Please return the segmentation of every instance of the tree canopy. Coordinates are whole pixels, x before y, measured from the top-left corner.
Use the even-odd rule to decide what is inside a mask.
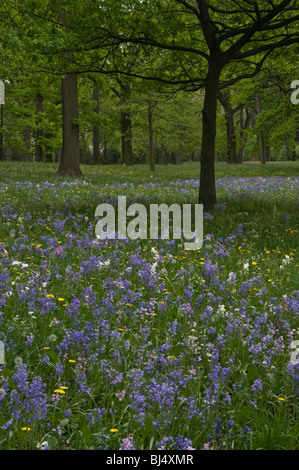
[[[1,127],[1,154],[3,159],[4,147],[29,159],[33,135],[35,139],[35,160],[56,158],[60,163],[58,174],[81,176],[80,159],[88,157],[92,147],[97,149],[92,162],[117,162],[130,165],[135,161],[146,161],[154,172],[155,160],[167,158],[179,163],[182,158],[194,158],[198,151],[201,163],[199,201],[207,208],[216,205],[215,158],[224,158],[233,163],[241,162],[244,156],[259,153],[262,163],[269,159],[270,151],[276,155],[294,153],[298,142],[298,120],[289,98],[290,84],[297,79],[298,27],[299,14],[296,0],[271,1],[239,0],[214,1],[198,0],[126,0],[77,0],[65,1],[25,0],[18,2],[3,0],[1,7],[1,35],[0,52],[3,58],[0,75],[6,84],[9,107],[5,106]],[[275,99],[271,97],[274,89]]]

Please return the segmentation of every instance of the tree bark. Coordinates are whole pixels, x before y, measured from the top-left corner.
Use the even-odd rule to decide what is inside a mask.
[[[204,105],[202,115],[202,137],[201,160],[199,196],[199,204],[203,204],[205,210],[213,208],[217,203],[215,177],[215,153],[216,131],[217,102],[218,88],[218,84],[221,70],[221,66],[217,65],[217,58],[210,58],[209,69],[207,76],[205,92]]]
[[[99,127],[96,123],[93,126],[93,164],[95,165],[99,165],[100,163],[100,136]],[[93,100],[94,100],[96,104],[95,105],[94,111],[98,116],[99,112],[99,88],[97,83],[96,80],[93,80]]]
[[[63,130],[63,140],[60,164],[56,175],[60,176],[81,177],[82,175],[79,162],[80,158],[79,126],[77,122],[75,122],[79,117],[78,95],[77,78],[75,74],[69,73],[61,80],[62,100]]]

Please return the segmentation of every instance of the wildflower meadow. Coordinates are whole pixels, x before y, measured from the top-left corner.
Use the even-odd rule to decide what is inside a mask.
[[[297,162],[233,165],[219,164],[216,169],[217,205],[213,211],[204,213],[204,238],[201,250],[184,250],[182,240],[165,239],[151,240],[132,239],[100,240],[95,235],[95,209],[101,202],[116,205],[118,196],[126,196],[128,203],[196,204],[198,195],[198,163],[184,164],[181,168],[159,167],[153,175],[142,165],[129,168],[108,166],[96,168],[83,165],[84,178],[54,178],[54,164],[2,162],[0,189],[0,337],[4,350],[4,360],[0,367],[0,450],[298,450],[299,423],[298,414],[299,362],[297,355],[299,341],[299,258],[299,167]]]

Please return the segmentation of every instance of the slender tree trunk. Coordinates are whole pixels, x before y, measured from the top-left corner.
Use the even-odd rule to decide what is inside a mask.
[[[42,162],[43,160],[43,151],[39,141],[43,134],[43,130],[38,128],[36,131],[35,136],[35,161],[38,162]],[[43,98],[42,94],[38,93],[36,97],[36,120],[38,125],[40,121],[40,117],[39,114],[43,112]]]
[[[176,156],[176,164],[179,165],[183,165],[183,146],[181,145],[180,144],[178,154]]]
[[[104,144],[103,155],[103,162],[104,164],[107,163],[108,159],[108,146],[107,141],[105,136]]]
[[[227,111],[226,116],[227,132],[228,154],[228,159],[229,163],[235,164],[238,163],[236,145],[235,127],[234,122],[234,115],[233,110],[234,109],[230,108]]]
[[[155,171],[155,160],[154,149],[153,128],[153,110],[152,101],[148,99],[148,118],[149,138],[149,161],[150,171]]]
[[[47,143],[46,144],[46,149],[45,162],[48,163],[52,163],[53,161],[52,147]],[[45,134],[45,139],[48,140],[52,138],[52,134],[48,132],[46,133]]]
[[[214,60],[210,59],[209,69],[206,82],[204,104],[202,116],[202,138],[201,161],[200,177],[199,198],[199,204],[203,204],[205,210],[212,208],[217,204],[215,177],[215,153],[216,131],[217,102],[218,84],[221,70],[221,66],[217,66],[217,59]]]
[[[166,149],[164,145],[162,145],[161,148],[161,164],[163,165],[167,165],[167,153]]]
[[[59,167],[56,176],[62,176],[81,177],[82,175],[79,162],[80,158],[79,124],[74,120],[78,120],[79,115],[78,96],[77,79],[76,75],[69,73],[61,80],[62,98],[63,132],[63,138],[61,158]]]
[[[266,154],[266,161],[269,162],[271,161],[271,155],[269,143],[266,146],[266,150],[265,148]]]
[[[7,147],[6,154],[6,160],[8,161],[12,161],[13,159],[12,153],[12,149],[10,146],[8,149]]]
[[[31,133],[30,129],[26,129],[23,134],[23,140],[25,148],[25,149],[22,156],[23,160],[24,161],[26,162],[30,160],[30,145]]]
[[[4,104],[0,104],[1,111],[0,118],[0,160],[2,160],[4,159],[3,146],[3,140],[4,122]]]
[[[93,126],[93,164],[95,165],[99,165],[100,163],[100,137],[99,126],[95,124]],[[99,88],[97,83],[96,80],[93,80],[93,100],[94,100],[96,104],[95,105],[94,111],[98,116],[99,112]]]
[[[244,135],[244,131],[243,133],[244,127],[244,107],[243,105],[240,109],[240,136],[242,144],[241,145],[239,149],[238,156],[238,162],[241,163],[242,163],[243,159],[244,143],[242,142],[245,142]]]
[[[133,164],[132,136],[132,124],[129,106],[130,90],[130,85],[121,85],[121,102],[122,106],[121,117],[121,129],[122,151],[122,163],[127,166],[132,166]]]
[[[235,126],[234,119],[234,110],[231,105],[230,100],[230,89],[228,88],[223,91],[224,92],[219,92],[218,96],[221,103],[225,112],[226,123],[227,137],[227,162],[233,164],[239,163],[238,162],[236,144]]]
[[[266,158],[265,143],[264,134],[263,130],[260,130],[259,134],[260,152],[260,160],[261,164],[265,164],[266,162]],[[256,98],[257,110],[257,115],[259,116],[261,113],[261,104],[260,97],[258,94]]]
[[[121,114],[121,124],[122,146],[122,163],[127,166],[132,166],[133,164],[132,149],[132,128],[131,119],[128,113],[122,111]]]

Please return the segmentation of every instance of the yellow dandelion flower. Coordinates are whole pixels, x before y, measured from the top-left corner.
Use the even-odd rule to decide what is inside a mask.
[[[46,297],[49,298],[54,298],[54,295],[52,294],[47,294]]]
[[[21,430],[24,431],[29,431],[32,429],[29,427],[22,427]]]
[[[62,298],[58,298],[58,301],[64,301],[66,299]]]
[[[281,397],[278,397],[278,400],[281,401],[285,401],[285,398]]]
[[[61,389],[65,390],[69,388],[66,386],[61,386],[60,389]]]
[[[71,359],[68,361],[71,363],[76,363],[76,361]]]
[[[118,432],[118,429],[112,428],[111,427],[110,432],[115,433],[113,432]]]
[[[54,390],[54,393],[65,394],[65,391],[61,389],[58,389]]]

